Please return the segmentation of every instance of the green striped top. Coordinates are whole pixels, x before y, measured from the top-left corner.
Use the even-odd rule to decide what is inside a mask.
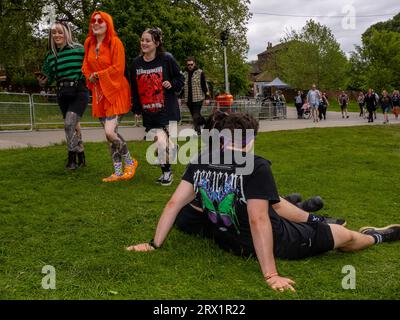
[[[84,58],[84,47],[82,46],[77,47],[73,48],[66,46],[58,52],[57,59],[51,50],[47,55],[43,66],[42,71],[48,78],[48,85],[50,85],[57,79],[64,79],[77,80],[83,78],[82,69],[81,71]],[[57,64],[57,73],[56,70],[56,62]]]

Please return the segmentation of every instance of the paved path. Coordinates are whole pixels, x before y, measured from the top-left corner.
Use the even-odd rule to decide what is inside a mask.
[[[292,130],[317,127],[341,127],[367,125],[381,125],[383,121],[382,114],[378,114],[378,119],[373,123],[367,123],[367,121],[359,117],[358,113],[349,113],[350,119],[342,119],[340,112],[327,112],[327,120],[323,120],[317,123],[313,123],[312,119],[308,120],[297,119],[295,108],[288,108],[288,112],[287,119],[281,120],[264,120],[260,121],[260,132],[287,130]],[[15,132],[9,133],[0,131],[0,149],[5,149],[27,147],[41,147],[64,142],[66,136],[61,128],[56,130],[42,130],[30,132]],[[85,128],[83,131],[83,140],[86,142],[98,142],[105,141],[104,132],[102,128]],[[121,127],[120,131],[124,138],[129,141],[142,140],[144,136],[144,129],[141,127]],[[179,126],[179,131],[186,128],[190,128],[190,125]],[[390,124],[400,124],[400,120],[396,121],[392,120]]]

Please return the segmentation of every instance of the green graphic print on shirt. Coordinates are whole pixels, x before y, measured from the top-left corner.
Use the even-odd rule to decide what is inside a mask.
[[[204,178],[199,181],[197,188],[201,198],[203,210],[207,212],[209,218],[214,224],[218,224],[222,223],[226,227],[234,226],[238,235],[240,233],[239,228],[239,224],[235,209],[237,198],[237,190],[232,183],[232,176],[225,180],[219,191],[214,191],[210,184],[208,184],[206,179]]]

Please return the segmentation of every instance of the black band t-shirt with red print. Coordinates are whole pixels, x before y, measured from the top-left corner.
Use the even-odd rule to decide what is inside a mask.
[[[179,92],[182,88],[184,84],[184,78],[180,70],[178,65],[172,55],[167,53],[156,56],[154,60],[147,62],[141,56],[135,59],[132,70],[132,88],[133,110],[135,114],[142,114],[143,118],[143,123],[146,129],[157,128],[163,127],[168,125],[169,121],[180,121],[180,114],[178,102],[175,92]],[[169,81],[172,85],[172,89],[166,89],[161,85],[165,81]]]

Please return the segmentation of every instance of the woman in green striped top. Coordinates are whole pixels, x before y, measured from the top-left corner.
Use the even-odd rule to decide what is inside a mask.
[[[87,106],[89,95],[86,86],[86,81],[81,70],[84,57],[84,49],[82,45],[73,41],[71,30],[68,24],[62,21],[57,21],[51,27],[48,40],[48,52],[42,70],[43,74],[37,76],[40,86],[51,85],[56,81],[57,87],[57,101],[63,115],[68,152],[68,162],[66,166],[67,169],[75,169],[85,165],[85,156],[80,127],[80,120]],[[66,89],[73,89],[73,96],[64,96],[61,87],[77,87],[75,91],[73,88]]]

